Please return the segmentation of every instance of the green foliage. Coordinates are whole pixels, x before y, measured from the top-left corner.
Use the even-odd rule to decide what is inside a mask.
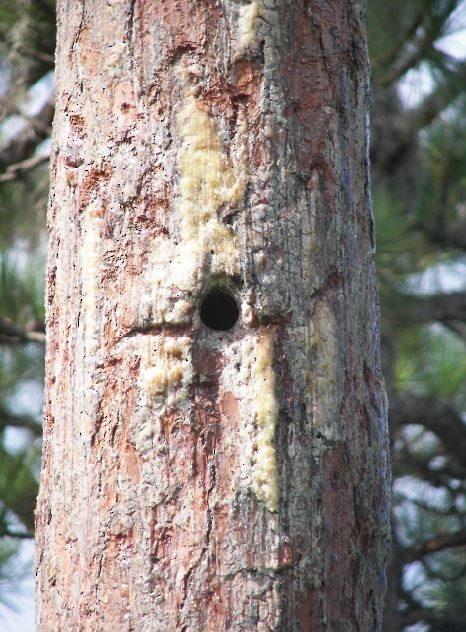
[[[33,174],[29,174],[21,181],[12,181],[0,185],[0,250],[8,248],[19,242],[22,247],[32,254],[32,251],[44,244],[45,211],[48,192],[48,166],[36,170]]]
[[[14,607],[14,596],[25,573],[30,573],[30,565],[18,564],[19,542],[33,534],[35,501],[37,492],[40,451],[41,394],[44,371],[44,350],[40,340],[44,319],[45,210],[48,185],[48,168],[43,166],[12,181],[0,183],[0,605]],[[19,113],[24,103],[27,91],[34,83],[52,69],[55,43],[55,2],[51,0],[19,0],[15,2],[0,0],[0,72],[3,118]],[[34,133],[25,140],[18,136],[18,145],[12,152],[7,145],[16,142],[11,136],[11,118],[0,128],[0,163],[5,170],[11,160],[20,161],[31,157],[42,138]],[[37,129],[45,124],[40,120]]]
[[[2,606],[14,610],[16,609],[16,598],[18,584],[23,580],[29,571],[29,565],[18,563],[18,553],[20,549],[19,543],[9,538],[4,538],[0,540],[0,619],[2,616]]]
[[[466,27],[466,4],[459,0],[414,0],[403,4],[392,0],[370,0],[368,15],[369,44],[373,74],[373,190],[377,232],[377,256],[386,372],[385,377],[388,388],[394,476],[393,520],[398,548],[394,549],[394,566],[400,569],[388,589],[398,598],[399,623],[387,612],[387,632],[409,631],[414,623],[431,632],[466,630],[464,606],[466,598],[466,554],[461,542],[466,542],[466,462],[461,446],[466,445],[466,425],[463,420],[466,409],[466,314],[458,309],[455,316],[449,313],[448,292],[456,269],[464,269],[466,233],[466,60],[455,59],[442,48],[442,38]],[[408,76],[412,87],[416,71],[418,75],[409,101],[404,100]]]
[[[426,250],[426,240],[420,232],[413,229],[413,220],[407,213],[402,203],[384,189],[380,188],[375,190],[373,202],[377,233],[376,263],[381,291],[386,287],[398,286],[405,281],[406,277],[414,271],[422,271],[429,263],[425,260]]]
[[[53,67],[53,57],[55,46],[55,0],[16,0],[12,2],[8,0],[0,0],[0,59],[10,85],[25,88],[31,85]],[[19,92],[18,97],[23,93]]]
[[[4,447],[0,448],[0,534],[13,534],[24,526],[31,534],[34,527],[34,510],[37,492],[37,480],[34,470],[37,463],[37,448],[34,444],[27,449],[11,455]]]
[[[44,258],[39,252],[33,257],[28,256],[26,252],[22,251],[17,247],[16,252],[7,249],[0,253],[0,314],[12,320],[21,325],[26,325],[29,320],[44,320],[44,285],[43,272]],[[23,264],[19,263],[20,258],[23,258]]]
[[[448,112],[445,117],[429,128],[424,135],[423,144],[427,176],[426,181],[418,211],[420,221],[426,221],[426,209],[430,214],[427,219],[438,224],[442,228],[448,222],[456,219],[458,214],[462,212],[462,207],[466,198],[466,154],[464,150],[466,139],[466,100],[463,96]]]
[[[466,346],[464,341],[444,327],[438,325],[413,328],[399,335],[399,347],[396,380],[400,389],[409,389],[420,393],[433,395],[453,401],[458,408],[466,407],[465,389],[466,385]]]
[[[436,44],[444,37],[453,33],[465,25],[464,4],[461,0],[412,0],[402,3],[393,1],[370,0],[369,7],[368,34],[374,83],[387,85],[399,79],[412,69],[426,64],[443,74],[448,73],[455,64]]]
[[[437,580],[430,584],[424,592],[424,597],[430,604],[436,615],[430,623],[430,632],[463,632],[466,628],[466,610],[464,606],[464,601],[466,593],[466,578],[464,577],[466,560],[462,560],[462,566],[458,571],[456,556],[454,560],[442,559],[442,573],[449,572],[448,581]],[[448,568],[452,562],[455,564],[455,568]]]

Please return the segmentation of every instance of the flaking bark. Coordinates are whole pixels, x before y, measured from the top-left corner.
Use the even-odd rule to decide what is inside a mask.
[[[114,2],[58,0],[57,95],[49,218],[48,329],[44,454],[37,518],[38,630],[45,631],[290,630],[378,630],[380,623],[388,529],[388,478],[385,398],[380,370],[367,159],[368,68],[361,2],[349,2],[168,0]],[[213,331],[200,322],[199,306],[212,287],[233,295],[241,310],[239,322],[229,331]]]

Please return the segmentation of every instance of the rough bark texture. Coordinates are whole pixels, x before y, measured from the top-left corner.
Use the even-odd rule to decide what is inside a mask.
[[[42,478],[37,514],[38,624],[39,631],[298,630],[378,630],[380,623],[388,529],[388,472],[384,390],[380,371],[367,159],[368,70],[361,2],[264,0],[242,3],[231,0],[58,1],[57,97],[49,222],[47,394]],[[236,326],[226,331],[213,331],[200,322],[199,305],[213,287],[234,296],[242,312]]]

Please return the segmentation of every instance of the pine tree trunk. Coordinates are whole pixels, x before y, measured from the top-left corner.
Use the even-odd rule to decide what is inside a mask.
[[[57,109],[54,127],[48,278],[48,339],[43,467],[37,515],[38,631],[211,631],[232,630],[371,631],[380,628],[388,527],[388,482],[385,398],[379,364],[367,155],[368,70],[362,5],[360,1],[218,0],[90,0],[75,2],[58,0]]]

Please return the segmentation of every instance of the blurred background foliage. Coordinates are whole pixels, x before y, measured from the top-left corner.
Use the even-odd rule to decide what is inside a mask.
[[[55,31],[54,1],[41,0],[18,0],[11,2],[0,0],[0,324],[0,618],[8,618],[10,609],[18,608],[18,597],[23,591],[23,578],[32,575],[32,560],[24,545],[32,540],[34,529],[34,509],[37,492],[40,452],[42,394],[44,368],[44,311],[45,217],[48,183],[47,147],[53,111],[53,90],[45,79],[53,70]]]
[[[384,632],[410,631],[451,632],[466,630],[466,251],[466,1],[462,0],[368,0],[368,33],[372,72],[372,185],[377,231],[377,260],[382,317],[382,343],[384,370],[388,394],[393,472],[393,542],[384,625]],[[33,535],[33,511],[38,479],[44,350],[43,272],[45,257],[45,212],[48,182],[47,165],[53,106],[53,56],[55,37],[54,1],[50,0],[0,0],[0,359],[0,615],[13,604],[11,595],[26,570],[18,553],[22,542]]]
[[[382,319],[382,354],[388,398],[393,474],[393,542],[384,625],[384,632],[404,630],[455,631],[466,630],[466,298],[466,2],[455,0],[411,0],[403,4],[392,0],[368,0],[368,30],[372,75],[372,186],[377,232],[377,262]]]

